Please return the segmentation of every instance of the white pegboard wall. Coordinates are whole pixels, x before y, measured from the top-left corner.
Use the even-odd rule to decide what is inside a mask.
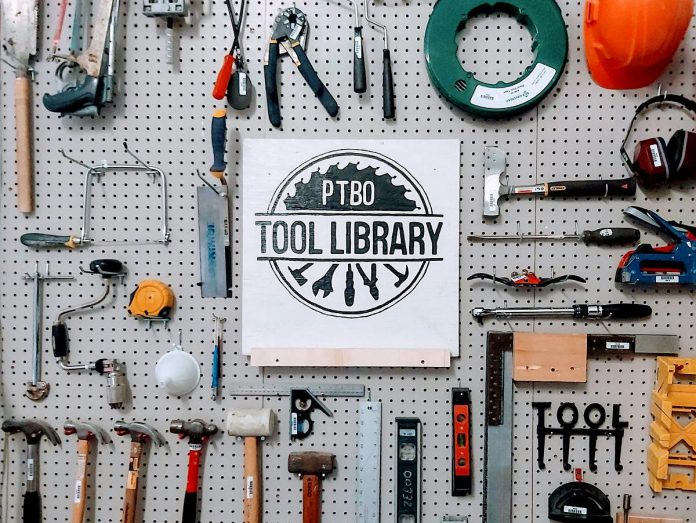
[[[582,0],[560,2],[569,31],[569,61],[557,89],[533,111],[500,122],[473,118],[449,106],[430,85],[423,56],[423,35],[434,2],[379,1],[370,5],[372,15],[389,26],[396,93],[396,122],[381,120],[382,34],[364,25],[369,91],[361,96],[352,92],[352,11],[349,2],[299,2],[311,25],[307,54],[342,109],[338,118],[329,118],[288,59],[280,64],[282,130],[273,130],[267,120],[263,82],[263,53],[279,0],[250,4],[244,38],[245,54],[256,95],[251,110],[229,116],[228,159],[233,200],[235,297],[227,300],[200,299],[195,202],[196,168],[206,174],[210,163],[209,122],[215,103],[210,94],[217,70],[233,39],[223,1],[215,0],[207,15],[201,2],[192,2],[190,18],[175,23],[180,62],[173,72],[164,62],[164,22],[142,16],[140,2],[123,2],[117,63],[118,94],[99,119],[59,118],[43,109],[41,95],[55,91],[54,64],[47,61],[57,6],[52,4],[44,11],[34,96],[37,211],[25,217],[14,210],[13,74],[3,64],[0,77],[2,152],[0,307],[4,417],[40,417],[59,429],[67,418],[89,419],[109,430],[116,419],[143,420],[160,429],[170,446],[147,453],[140,503],[143,522],[178,522],[184,485],[187,446],[166,431],[171,419],[200,417],[223,426],[228,408],[260,406],[259,398],[229,398],[224,385],[277,380],[363,382],[383,405],[382,520],[393,521],[394,417],[416,415],[423,421],[423,522],[435,523],[445,514],[469,515],[471,523],[481,522],[483,431],[484,346],[486,330],[653,332],[681,334],[683,355],[693,355],[694,304],[692,291],[618,288],[613,282],[614,268],[625,248],[588,247],[570,242],[470,244],[464,238],[468,233],[497,233],[564,232],[622,224],[621,209],[634,201],[673,219],[696,223],[693,184],[636,196],[635,200],[516,200],[503,203],[500,218],[484,222],[481,211],[483,145],[497,145],[507,150],[511,183],[626,176],[617,151],[636,104],[655,93],[655,88],[624,92],[606,91],[591,82],[581,49]],[[447,370],[377,369],[255,369],[240,355],[241,165],[242,138],[261,137],[438,138],[456,136],[461,139],[461,357]],[[586,475],[619,506],[622,493],[632,493],[634,510],[688,517],[694,497],[677,491],[654,496],[646,486],[644,458],[650,417],[647,403],[654,378],[654,358],[592,358],[586,385],[517,385],[515,398],[514,521],[546,522],[547,494],[571,477],[561,470],[559,440],[552,438],[547,442],[545,471],[537,469],[533,401],[622,404],[622,416],[630,422],[623,453],[624,472],[613,472],[611,447],[600,439],[597,473]],[[79,232],[83,169],[60,156],[59,148],[86,163],[132,162],[121,146],[124,139],[142,159],[167,173],[172,244],[99,245],[73,252],[27,250],[18,241],[23,232]],[[277,410],[280,422],[277,434],[263,444],[265,523],[286,523],[299,520],[301,482],[287,473],[287,453],[302,449],[331,450],[338,456],[338,473],[324,482],[324,522],[354,522],[357,399],[326,398],[334,418],[316,414],[315,434],[303,443],[290,443],[287,435],[288,399],[267,398],[262,403]],[[101,291],[99,277],[79,274],[78,268],[101,256],[122,259],[130,272],[106,309],[68,319],[73,361],[112,355],[127,362],[132,401],[123,412],[110,411],[103,397],[104,377],[63,372],[51,356],[49,327],[62,307],[87,301]],[[115,240],[158,236],[158,193],[143,175],[116,173],[93,187],[94,238]],[[532,60],[527,31],[507,16],[480,16],[461,32],[460,59],[481,77],[511,79]],[[606,302],[623,300],[650,303],[655,311],[651,320],[625,324],[574,324],[570,321],[489,323],[481,327],[470,320],[469,308],[480,305],[557,305],[570,302]],[[208,448],[203,475],[201,522],[241,521],[242,445],[225,434]],[[449,390],[460,382],[473,390],[474,495],[462,498],[450,497]],[[88,521],[119,522],[129,441],[111,434],[115,442],[93,454]],[[31,287],[20,276],[50,259],[53,273],[76,275],[75,283],[46,283],[44,294],[43,377],[52,385],[49,397],[39,404],[22,397],[30,368]],[[42,444],[41,486],[45,522],[68,519],[75,466],[75,438],[64,436],[61,448]],[[184,345],[203,366],[201,385],[188,399],[171,398],[156,387],[152,371],[159,356],[169,349],[178,329],[184,330]],[[129,292],[144,278],[163,279],[173,287],[179,302],[170,326],[148,329],[125,313]],[[587,277],[589,283],[531,291],[464,281],[469,274],[483,270],[503,275],[529,266],[542,276],[572,272]],[[694,95],[696,33],[693,24],[661,85],[670,92]],[[3,509],[15,521],[22,502],[24,444],[18,436],[7,441],[8,471]],[[225,315],[223,399],[214,404],[208,396],[214,312]],[[654,111],[637,126],[636,138],[693,128],[692,118],[676,110]],[[585,446],[577,445],[572,464],[587,468]],[[645,241],[661,242],[646,232]]]

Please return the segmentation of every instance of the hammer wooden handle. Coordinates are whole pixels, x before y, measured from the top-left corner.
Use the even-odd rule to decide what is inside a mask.
[[[259,476],[259,466],[258,443],[257,437],[244,437],[244,498],[243,502],[244,514],[244,523],[261,523],[261,504],[262,500],[261,491],[261,484]]]
[[[319,476],[311,475],[303,475],[303,523],[320,523],[321,517],[321,480]]]
[[[87,463],[89,451],[89,440],[85,439],[78,439],[77,444],[77,470],[75,480],[75,487],[71,523],[83,523],[86,507],[86,493],[87,471]]]
[[[143,449],[143,444],[139,442],[131,442],[130,449],[129,467],[124,498],[124,502],[122,518],[122,523],[134,523],[135,519],[137,499],[138,495],[138,486],[139,472],[141,464],[141,460]]]
[[[18,74],[15,80],[15,109],[16,143],[17,195],[18,210],[23,213],[31,213],[34,209],[32,163],[32,145],[30,91],[31,82],[27,71]]]

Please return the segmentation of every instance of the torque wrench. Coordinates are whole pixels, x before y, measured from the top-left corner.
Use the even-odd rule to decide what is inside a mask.
[[[381,402],[368,400],[360,403],[359,407],[358,436],[358,465],[356,509],[357,519],[360,523],[380,523],[380,491],[381,487],[380,478],[381,452]]]
[[[397,486],[396,493],[396,522],[421,523],[421,446],[422,442],[421,423],[418,418],[396,418],[396,442],[397,462],[396,471],[397,475],[396,482]]]
[[[490,309],[478,307],[471,310],[471,315],[481,323],[488,317],[503,318],[566,317],[576,319],[626,319],[626,320],[643,318],[651,315],[652,309],[647,305],[631,303],[621,303],[617,304],[595,305],[585,305],[581,304],[570,307],[548,308],[541,307],[495,308]]]

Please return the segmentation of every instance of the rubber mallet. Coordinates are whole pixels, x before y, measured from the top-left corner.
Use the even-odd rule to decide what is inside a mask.
[[[306,452],[293,452],[289,454],[288,461],[288,468],[289,472],[298,474],[302,477],[303,483],[303,523],[319,523],[321,518],[321,479],[332,472],[337,467],[335,455],[329,453],[308,451]]]
[[[236,409],[228,412],[227,425],[227,433],[232,436],[244,437],[244,499],[243,503],[244,511],[244,523],[261,523],[261,505],[262,504],[259,455],[258,448],[258,438],[270,437],[275,431],[277,418],[274,411],[270,409]]]

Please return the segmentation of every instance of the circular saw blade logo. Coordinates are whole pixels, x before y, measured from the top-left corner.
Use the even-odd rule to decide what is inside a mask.
[[[340,150],[323,154],[308,161],[291,172],[276,190],[266,212],[256,214],[257,243],[255,247],[258,261],[268,261],[277,278],[297,300],[323,314],[345,317],[362,317],[372,315],[389,308],[408,295],[421,281],[431,262],[442,261],[438,245],[444,217],[433,212],[426,193],[415,178],[399,164],[378,153],[361,150]]]

